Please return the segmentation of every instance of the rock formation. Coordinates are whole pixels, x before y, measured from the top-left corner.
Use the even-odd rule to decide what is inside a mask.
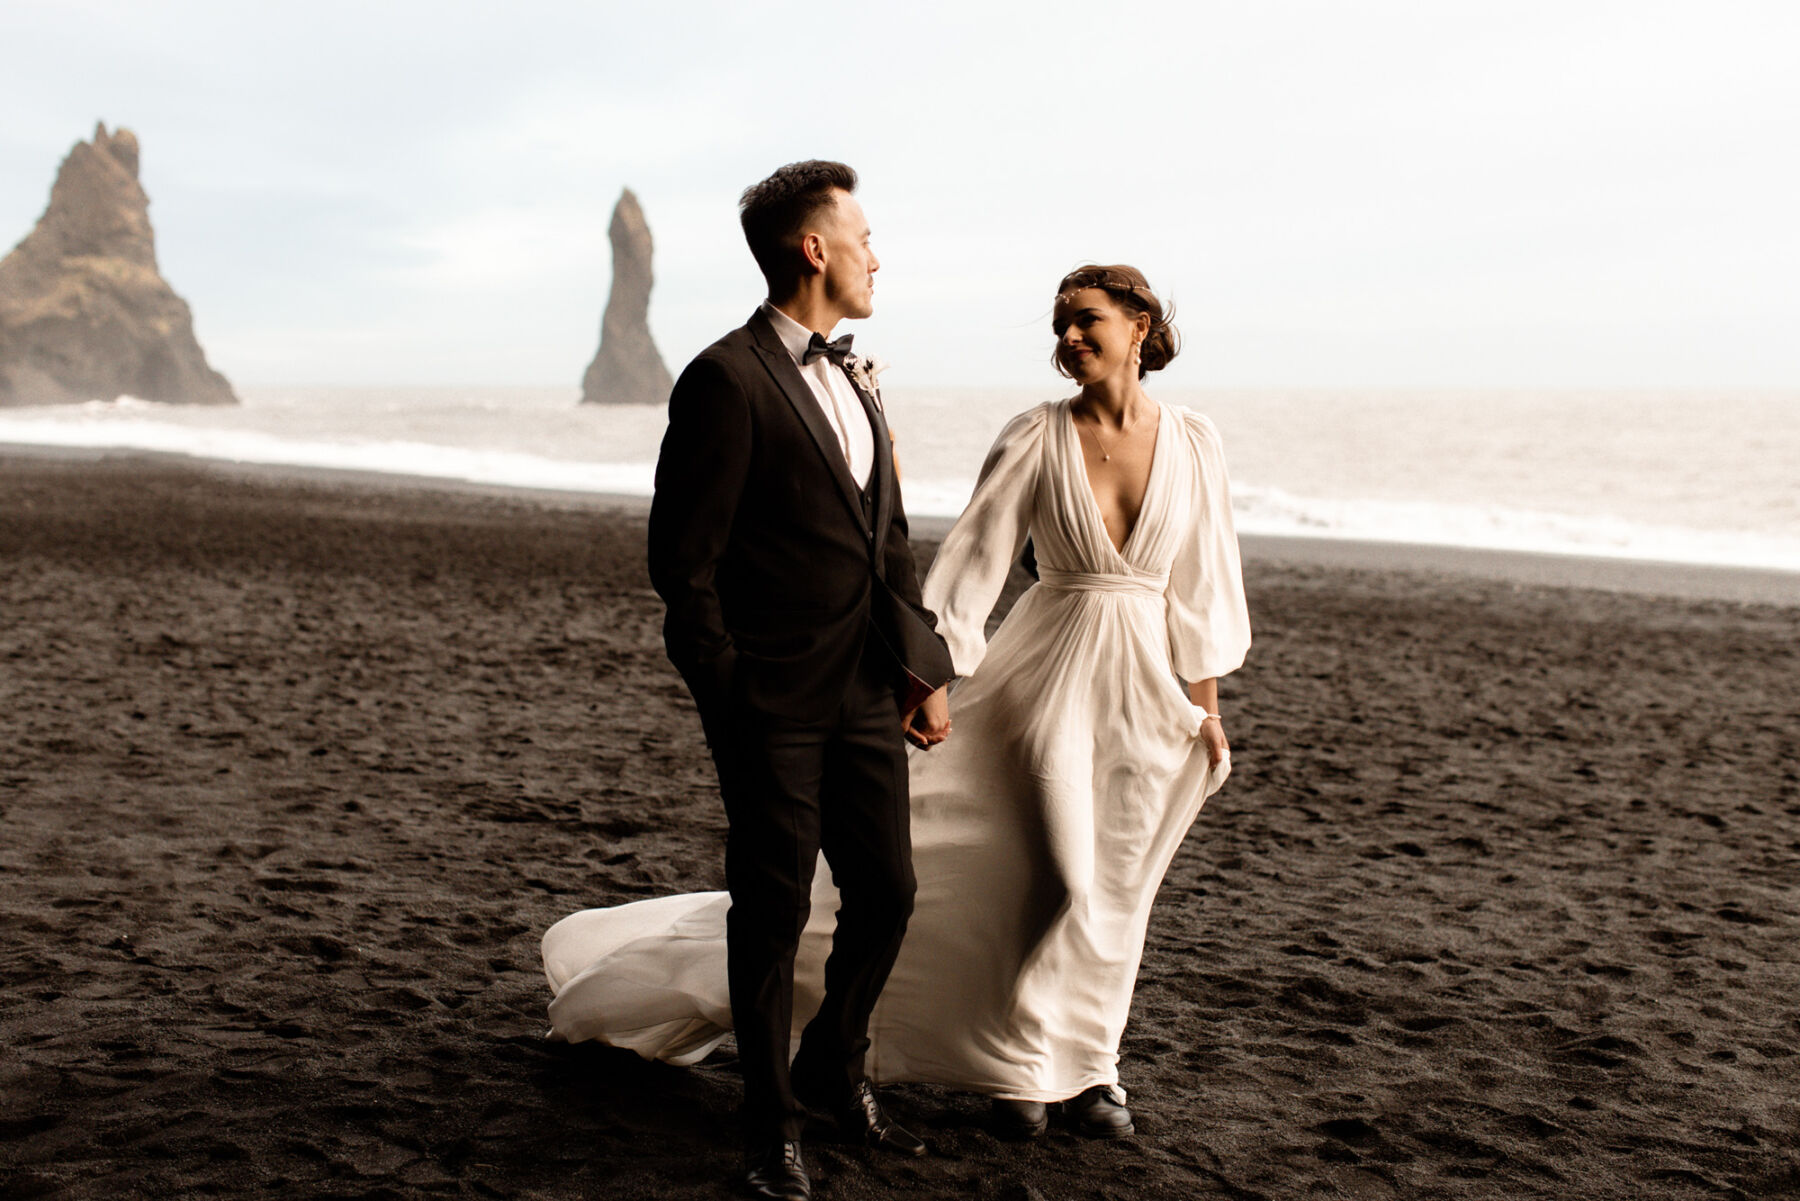
[[[613,254],[613,282],[602,324],[600,346],[583,379],[583,403],[663,404],[668,400],[673,381],[652,340],[647,321],[648,303],[653,282],[651,235],[636,197],[626,188],[615,206],[609,230]]]
[[[102,123],[91,141],[77,143],[61,165],[46,210],[33,231],[0,262],[0,406],[112,400],[124,394],[146,400],[210,404],[237,403],[228,381],[209,367],[195,337],[189,308],[158,274],[146,194],[138,182],[138,142],[126,128],[109,135]]]

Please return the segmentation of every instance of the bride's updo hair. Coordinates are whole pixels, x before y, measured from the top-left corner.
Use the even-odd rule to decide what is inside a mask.
[[[1135,268],[1127,265],[1088,265],[1076,269],[1063,278],[1057,289],[1058,299],[1069,293],[1089,288],[1100,288],[1129,313],[1143,312],[1149,316],[1150,327],[1140,347],[1139,379],[1149,372],[1162,369],[1180,352],[1180,335],[1171,323],[1174,313],[1173,304],[1165,306],[1151,290],[1144,275]],[[1053,349],[1052,362],[1059,374],[1069,376]]]

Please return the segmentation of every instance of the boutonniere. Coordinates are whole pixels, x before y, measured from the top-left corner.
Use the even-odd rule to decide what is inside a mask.
[[[878,410],[882,409],[879,387],[879,376],[889,365],[886,361],[875,357],[854,356],[845,363],[852,379],[874,402]]]

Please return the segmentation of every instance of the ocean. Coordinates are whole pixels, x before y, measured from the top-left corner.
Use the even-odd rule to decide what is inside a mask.
[[[1239,531],[1766,568],[1800,573],[1800,392],[1416,391],[1217,391],[1153,393],[1212,416],[1225,439]],[[0,443],[153,450],[231,461],[373,471],[547,489],[648,495],[665,416],[660,408],[581,406],[573,388],[242,388],[236,409],[168,406],[127,399],[74,406],[0,409]],[[1054,390],[889,389],[885,395],[910,513],[954,518],[966,501],[987,448],[1008,416],[1059,394]]]

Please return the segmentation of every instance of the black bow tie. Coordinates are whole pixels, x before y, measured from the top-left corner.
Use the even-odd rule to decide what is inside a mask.
[[[851,353],[853,335],[846,334],[828,343],[819,333],[814,332],[802,357],[802,365],[809,365],[815,358],[828,357],[835,364],[842,367]]]

